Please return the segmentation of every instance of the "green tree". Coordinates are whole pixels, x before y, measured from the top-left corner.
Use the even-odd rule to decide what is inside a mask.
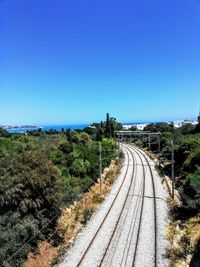
[[[10,136],[9,132],[4,129],[1,129],[0,127],[0,137],[9,137]]]
[[[97,129],[96,137],[96,141],[102,141],[102,140],[104,136],[104,129],[101,127]]]
[[[73,175],[81,177],[81,176],[85,176],[90,167],[90,165],[89,161],[85,161],[82,159],[75,159],[70,168],[70,173]]]
[[[83,131],[80,135],[79,140],[80,138],[80,143],[83,145],[89,145],[91,143],[91,139],[89,135],[90,134],[88,134],[84,132]]]
[[[160,133],[168,132],[172,132],[174,131],[174,127],[172,123],[169,123],[162,122],[158,123],[152,123],[147,125],[144,129],[144,131],[157,132],[162,132]]]
[[[112,135],[111,130],[111,124],[109,116],[109,113],[107,113],[106,118],[105,133],[106,136],[109,137]]]
[[[187,197],[185,199],[186,204],[189,208],[194,209],[196,209],[199,214],[200,214],[200,167],[198,167],[195,172],[189,174],[186,178],[183,188],[184,188],[184,192]]]
[[[21,153],[16,154],[10,151],[2,151],[0,158],[0,167],[1,171],[0,180],[0,196],[1,194],[0,205],[2,213],[11,209],[19,209],[21,212],[26,213],[30,210],[30,211],[34,211],[45,208],[49,207],[56,201],[56,197],[54,187],[59,176],[58,171],[48,159],[46,155],[40,151],[26,151],[23,147]]]
[[[27,251],[33,246],[42,238],[49,233],[50,229],[54,228],[55,222],[54,220],[50,225],[49,221],[58,210],[56,206],[58,195],[56,189],[57,182],[60,178],[59,172],[48,158],[47,154],[42,149],[36,148],[28,143],[23,141],[15,141],[2,138],[0,141],[0,247],[0,262],[1,266],[17,249],[22,248],[10,261],[3,266],[21,266],[25,258]],[[23,244],[38,232],[38,230],[42,230],[31,241],[28,246],[23,247]]]
[[[200,111],[199,114],[197,118],[198,123],[195,128],[193,132],[194,133],[200,133]]]
[[[75,131],[71,131],[70,134],[70,141],[74,143],[78,144],[80,140],[79,139],[79,134]]]
[[[97,131],[97,130],[94,126],[92,127],[87,127],[82,130],[91,136],[95,136]]]
[[[59,145],[59,149],[64,153],[68,154],[72,152],[73,150],[73,148],[72,144],[67,141],[62,141]]]

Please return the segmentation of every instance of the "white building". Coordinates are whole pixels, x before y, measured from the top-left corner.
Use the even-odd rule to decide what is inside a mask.
[[[123,126],[123,130],[127,130],[132,129],[130,128],[136,125],[132,124],[124,124]]]
[[[143,131],[144,129],[148,124],[139,124],[135,125],[137,129],[138,130],[139,130]]]
[[[199,123],[197,121],[187,120],[176,120],[178,121],[174,121],[173,124],[175,128],[179,128],[185,125],[189,124],[193,125],[197,125]]]
[[[193,120],[192,125],[195,125],[195,127],[198,123],[198,121],[194,121]]]
[[[144,130],[145,126],[149,125],[147,124],[124,124],[123,126],[123,130],[129,130],[133,127],[134,127],[138,130],[142,130],[140,131]]]
[[[175,128],[179,128],[182,127],[183,123],[183,121],[181,120],[176,120],[178,121],[174,121],[173,124]]]

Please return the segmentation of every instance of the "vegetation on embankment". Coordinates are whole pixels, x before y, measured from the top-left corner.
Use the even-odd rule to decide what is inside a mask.
[[[55,247],[61,244],[65,238],[57,231],[58,227],[58,218],[63,214],[63,209],[82,199],[83,195],[90,190],[91,186],[97,182],[99,171],[99,141],[101,142],[102,148],[102,169],[109,165],[112,159],[116,157],[116,142],[112,137],[115,129],[122,127],[113,119],[108,117],[106,122],[97,124],[92,128],[88,128],[82,131],[78,130],[77,131],[63,130],[60,133],[54,130],[46,131],[31,131],[26,134],[10,134],[5,131],[0,129],[0,248],[0,266],[22,266],[27,257],[28,252],[37,252],[39,242],[44,241],[47,249],[51,250],[56,253]],[[89,213],[85,211],[85,218],[87,218]]]
[[[99,205],[103,200],[109,191],[114,180],[118,173],[119,169],[119,165],[115,165],[115,161],[112,161],[109,167],[105,169],[102,178],[103,178],[102,195],[100,195],[100,189],[99,181],[90,187],[89,191],[83,194],[79,201],[76,201],[68,207],[63,207],[54,234],[56,233],[63,238],[63,242],[58,245],[60,246],[53,246],[52,242],[43,241],[39,243],[39,248],[37,254],[29,253],[28,258],[25,263],[24,267],[44,267],[53,266],[60,262],[68,249],[73,242],[77,235],[85,225]]]
[[[200,117],[198,117],[199,123],[195,126],[188,124],[180,128],[175,129],[172,124],[163,123],[151,124],[147,125],[144,130],[152,132],[161,132],[161,149],[160,158],[162,166],[163,166],[162,173],[171,176],[171,151],[174,150],[175,168],[175,187],[180,197],[181,205],[171,205],[171,223],[170,223],[167,236],[168,236],[170,243],[168,254],[171,260],[171,266],[176,267],[183,267],[187,266],[195,253],[195,258],[200,258],[199,252],[197,250],[200,240],[200,162]],[[158,155],[158,141],[157,137],[151,137],[151,151]],[[140,147],[148,147],[148,138],[140,138],[140,140],[134,140]],[[173,148],[172,145],[172,140],[173,142]]]
[[[200,217],[192,217],[188,219],[183,221],[179,220],[175,220],[170,222],[168,226],[167,235],[168,241],[169,239],[168,256],[171,261],[171,267],[185,267],[189,266],[194,255],[200,240]]]

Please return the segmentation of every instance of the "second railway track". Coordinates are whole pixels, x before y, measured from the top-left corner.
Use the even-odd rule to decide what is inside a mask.
[[[98,228],[96,232],[88,246],[84,252],[81,258],[77,264],[76,267],[82,266],[81,265],[86,257],[88,252],[89,251],[97,236],[104,223],[108,217],[109,214],[122,188],[122,186],[123,186],[128,172],[129,164],[130,160],[129,155],[127,152],[128,156],[128,163],[125,175],[120,187],[111,205],[106,214],[106,215],[101,223]],[[132,179],[129,185],[129,188],[122,208],[121,211],[122,213],[125,204],[127,200],[128,194],[130,190],[132,183]],[[133,178],[134,168],[134,164],[133,167],[132,176]],[[126,151],[130,151],[130,150],[125,148]],[[117,226],[118,222],[118,220],[116,224]],[[114,230],[115,232],[115,228],[116,228],[115,226]],[[131,155],[133,154],[131,153],[130,153]],[[133,157],[132,158],[133,160]]]
[[[80,266],[95,267],[99,266],[106,267],[116,266],[125,267],[129,266],[140,267],[153,267],[164,266],[158,263],[157,251],[158,249],[158,234],[157,229],[158,225],[157,218],[157,205],[156,194],[157,192],[154,177],[155,173],[153,173],[149,160],[144,152],[134,146],[125,144],[123,148],[125,154],[126,162],[123,168],[123,175],[121,172],[121,177],[117,182],[119,186],[117,190],[112,189],[109,197],[111,200],[108,208],[107,198],[104,203],[107,208],[107,212],[96,212],[101,215],[102,220],[97,221],[92,219],[88,224],[94,226],[94,220],[97,224],[96,230],[89,231],[90,239],[87,234],[88,230],[86,230],[82,239],[82,249],[75,244],[74,249],[71,254],[60,267],[76,267]],[[85,236],[88,241],[83,243]]]
[[[104,266],[108,267],[113,266],[136,266],[136,258],[140,257],[140,255],[137,255],[140,238],[140,234],[142,225],[142,219],[144,215],[143,213],[145,197],[146,174],[145,165],[149,169],[151,176],[152,186],[153,190],[154,208],[154,242],[152,245],[154,248],[154,261],[148,266],[157,267],[157,227],[156,218],[155,187],[151,167],[145,155],[141,153],[141,151],[134,147],[131,147],[137,155],[140,160],[140,163],[142,167],[142,181],[140,182],[141,186],[139,188],[139,194],[135,200],[135,209],[132,216],[131,223],[129,226],[129,232],[128,230],[129,235],[127,237],[127,241],[124,247],[122,258],[119,261],[115,260],[115,256],[117,250],[118,242],[114,241],[114,236],[118,226],[118,223],[116,225],[105,252],[104,251],[103,257],[99,266]],[[115,243],[114,247],[115,245],[114,252],[111,248],[109,253],[109,247],[112,241],[116,242]],[[121,233],[124,229],[125,225],[122,225],[121,229],[117,230]],[[131,197],[131,201],[133,199],[135,188],[133,188],[133,193]],[[118,220],[119,222],[123,213],[122,211]],[[126,219],[128,210],[124,216],[124,220]],[[133,208],[129,203],[129,209]],[[133,246],[132,242],[134,239],[135,245]],[[106,255],[110,253],[108,256],[106,261]],[[126,147],[131,153],[131,150]],[[143,158],[145,161],[144,163]],[[137,168],[137,162],[136,165]],[[135,185],[135,180],[134,183]]]
[[[151,180],[152,184],[152,188],[153,196],[152,195],[153,201],[153,210],[154,226],[153,230],[154,234],[154,240],[153,244],[154,248],[153,247],[154,253],[154,261],[152,267],[157,267],[157,210],[156,199],[156,195],[155,184],[153,175],[151,167],[147,157],[143,152],[134,146],[131,147],[136,151],[138,151],[135,153],[141,153],[139,154],[143,156],[150,172]],[[137,247],[139,242],[140,234],[140,230],[139,228],[137,240],[137,244],[136,248],[135,248],[133,265],[131,266],[135,266],[135,264],[137,253]],[[142,210],[140,215],[141,217],[140,224],[140,228],[142,224],[142,215],[143,211]],[[145,190],[144,188],[144,192],[143,199],[145,196]]]

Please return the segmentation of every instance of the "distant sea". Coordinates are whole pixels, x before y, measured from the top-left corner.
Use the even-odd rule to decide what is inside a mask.
[[[72,130],[77,129],[81,130],[85,128],[86,127],[90,126],[92,124],[80,124],[72,125],[68,124],[70,125],[55,125],[41,126],[37,126],[33,128],[11,128],[6,130],[10,133],[23,133],[27,131],[29,131],[36,130],[40,128],[45,131],[45,130],[47,131],[51,129],[54,129],[58,131],[61,131],[62,128],[66,129],[70,129]],[[134,125],[148,123],[157,123],[155,122],[135,122],[131,123],[129,122],[127,123],[121,123],[124,125]]]
[[[42,128],[40,129],[45,130],[47,131],[51,129],[54,129],[58,131],[61,131],[62,128],[66,129],[70,129],[72,130],[77,129],[81,130],[85,128],[86,127],[90,126],[90,124],[78,124],[76,125],[53,125],[43,126],[39,126],[32,128],[13,128],[6,130],[10,133],[23,133],[29,131],[36,130]]]

